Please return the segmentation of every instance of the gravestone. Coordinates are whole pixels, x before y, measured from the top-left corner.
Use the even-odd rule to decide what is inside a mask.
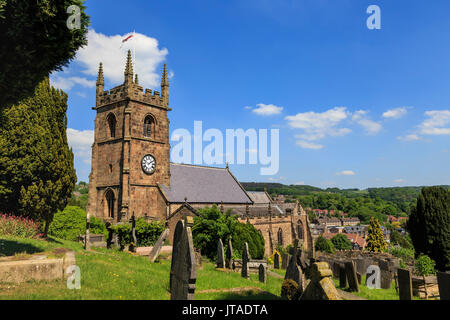
[[[170,284],[171,300],[194,300],[195,285],[197,276],[196,268],[195,253],[193,243],[191,227],[193,225],[193,221],[192,217],[187,217],[185,221],[180,220],[176,226],[174,234],[171,269],[170,276]]]
[[[288,265],[289,259],[289,254],[284,253],[282,254],[282,258],[281,269],[287,270],[286,269]]]
[[[311,264],[311,280],[303,293],[300,298],[300,300],[342,300],[337,290],[334,285],[332,278],[332,271],[329,267],[328,263],[324,262],[319,262]]]
[[[292,257],[290,259],[285,275],[285,280],[290,279],[294,281],[298,284],[299,289],[302,293],[304,287],[303,286],[302,275],[302,271],[300,267],[297,262],[298,249],[298,239],[294,239],[294,248]]]
[[[90,215],[88,212],[86,219],[86,224],[85,239],[84,248],[85,250],[89,250],[90,248]]]
[[[339,285],[341,289],[343,289],[347,287],[347,283],[346,272],[345,265],[343,264],[339,264]]]
[[[398,272],[399,293],[400,300],[411,300],[413,299],[412,280],[411,272],[409,270],[403,269],[398,269],[397,274]]]
[[[347,278],[348,284],[350,291],[354,291],[359,292],[359,285],[356,271],[353,260],[345,263],[346,274]]]
[[[276,252],[275,251],[274,260],[274,269],[280,269],[280,257],[278,253]]]
[[[129,248],[131,252],[135,252],[136,250],[137,245],[136,228],[136,222],[134,214],[133,215],[131,219],[132,225],[131,235],[132,243]]]
[[[250,260],[250,255],[248,249],[248,244],[249,243],[245,242],[244,249],[242,255],[242,263],[241,276],[248,279],[250,278],[249,271],[249,266],[248,264]]]
[[[440,300],[450,300],[450,273],[445,273],[437,271],[437,278],[439,290]]]
[[[216,264],[217,262],[217,268],[224,268],[225,266],[224,252],[223,243],[221,239],[218,240],[217,249],[217,259]]]
[[[360,273],[358,272],[357,271],[357,276],[358,284],[361,285],[362,279],[362,277]]]
[[[392,281],[393,279],[391,271],[389,262],[385,260],[380,260],[379,263],[381,279],[381,288],[384,289],[390,289],[392,285]]]
[[[263,283],[266,283],[267,277],[267,272],[266,267],[262,264],[260,264],[259,269],[259,281]]]
[[[159,254],[161,249],[169,235],[169,229],[165,229],[158,239],[154,246],[153,247],[151,252],[150,253],[149,258],[150,262],[154,263]]]
[[[231,269],[232,269],[233,251],[232,242],[232,238],[231,235],[228,241],[228,247],[226,253],[226,268]]]

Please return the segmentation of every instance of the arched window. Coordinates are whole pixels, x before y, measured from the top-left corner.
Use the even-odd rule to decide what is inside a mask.
[[[147,115],[144,121],[144,136],[147,137],[151,137],[154,130],[154,123],[155,123],[154,119],[151,115]]]
[[[105,196],[106,203],[106,207],[105,207],[107,215],[107,217],[112,218],[114,218],[114,204],[115,200],[114,193],[112,190],[108,190]]]
[[[303,225],[301,221],[298,221],[297,230],[298,237],[299,239],[303,239],[304,235],[303,237]]]
[[[116,124],[117,122],[115,117],[112,113],[108,115],[107,119],[109,130],[110,136],[111,138],[115,138],[116,128]]]
[[[278,245],[283,246],[283,233],[281,228],[279,228],[278,233]]]

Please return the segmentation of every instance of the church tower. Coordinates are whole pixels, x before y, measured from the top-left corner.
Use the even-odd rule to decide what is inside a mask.
[[[169,83],[165,64],[161,84],[161,92],[145,89],[138,84],[138,75],[134,75],[131,51],[128,52],[124,75],[124,83],[107,92],[104,88],[103,66],[101,62],[96,85],[96,106],[91,108],[97,112],[95,122],[95,135],[92,150],[92,167],[89,179],[89,201],[87,209],[89,214],[113,223],[129,220],[133,214],[137,217],[144,216],[154,220],[166,220],[166,203],[162,195],[160,186],[170,187],[170,163],[169,120],[167,114],[169,110]]]

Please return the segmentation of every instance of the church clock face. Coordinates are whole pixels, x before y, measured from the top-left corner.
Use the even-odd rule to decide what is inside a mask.
[[[151,155],[146,155],[142,160],[142,167],[143,171],[147,174],[152,174],[155,172],[156,166],[156,162],[153,156]]]

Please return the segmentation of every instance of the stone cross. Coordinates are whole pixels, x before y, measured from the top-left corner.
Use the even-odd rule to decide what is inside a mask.
[[[85,250],[89,250],[90,248],[90,215],[88,212],[86,219],[86,224],[85,239],[84,248]]]
[[[295,239],[294,242],[293,254],[290,260],[286,270],[285,276],[285,280],[290,279],[294,281],[298,284],[300,292],[301,291],[303,291],[303,276],[302,271],[300,267],[297,262],[298,246],[298,239]]]
[[[278,253],[279,252],[275,252],[274,257],[274,269],[280,269],[280,257]]]
[[[226,253],[226,268],[231,269],[232,269],[233,251],[232,242],[232,238],[231,235],[228,241],[228,247]]]
[[[225,266],[224,252],[223,243],[221,239],[219,237],[217,248],[217,268],[224,268]]]
[[[360,292],[358,279],[357,276],[356,269],[353,261],[350,261],[345,263],[345,267],[346,271],[347,279],[350,291],[353,291]]]
[[[245,241],[244,248],[242,255],[242,265],[241,276],[248,279],[250,278],[249,271],[249,267],[248,263],[250,260],[250,256],[248,248],[248,243],[246,242]]]
[[[440,300],[450,300],[450,273],[446,273],[440,272],[438,270],[437,275],[438,286],[439,290]]]
[[[399,296],[400,300],[412,300],[413,296],[412,283],[412,278],[411,273],[409,270],[403,269],[398,269],[398,274],[399,292]]]
[[[170,284],[171,300],[194,300],[195,285],[197,277],[195,255],[191,227],[193,225],[193,221],[192,217],[186,217],[185,221],[180,220],[177,224],[175,230],[174,235],[172,257],[170,277]]]
[[[267,277],[267,272],[266,267],[262,264],[260,264],[259,267],[259,281],[263,283],[266,283]]]
[[[334,285],[332,278],[333,273],[328,264],[329,263],[323,262],[312,263],[310,274],[311,272],[311,280],[302,295],[300,300],[342,300],[337,290]]]
[[[169,229],[165,229],[153,247],[152,250],[149,255],[149,259],[153,264],[157,258],[164,243],[168,237],[169,235]]]

